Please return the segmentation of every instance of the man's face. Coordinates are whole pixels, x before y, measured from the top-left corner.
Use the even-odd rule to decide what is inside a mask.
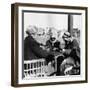
[[[71,38],[69,37],[64,37],[64,39],[66,42],[70,42],[71,40]]]
[[[56,30],[52,30],[51,34],[51,38],[50,39],[52,43],[55,43],[57,40],[57,31]]]
[[[43,32],[40,32],[38,31],[35,36],[35,40],[39,43],[44,44],[42,45],[46,45],[46,41],[48,40],[49,36],[48,37],[47,33]]]
[[[37,34],[36,33],[32,33],[31,35],[35,40],[37,36]]]

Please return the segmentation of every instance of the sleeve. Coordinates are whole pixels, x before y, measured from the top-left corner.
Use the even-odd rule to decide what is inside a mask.
[[[78,43],[77,40],[73,40],[73,48],[71,53],[72,53],[75,58],[77,57],[80,58],[80,48]]]
[[[72,43],[73,43],[73,48],[78,49],[80,49],[79,46],[78,42],[76,42],[78,41],[74,39]]]

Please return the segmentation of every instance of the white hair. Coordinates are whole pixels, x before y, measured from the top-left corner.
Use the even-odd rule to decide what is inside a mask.
[[[37,31],[35,27],[33,26],[28,26],[26,32],[28,34],[35,34]]]

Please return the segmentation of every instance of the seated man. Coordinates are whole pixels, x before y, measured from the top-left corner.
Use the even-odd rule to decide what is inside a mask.
[[[54,72],[55,68],[55,66],[53,65],[55,65],[54,61],[55,61],[54,57],[54,53],[52,51],[48,51],[42,48],[41,45],[42,45],[39,41],[38,43],[37,37],[40,37],[37,35],[37,31],[33,28],[32,30],[32,28],[28,28],[26,32],[27,34],[27,36],[24,41],[24,60],[28,60],[26,61],[31,60],[35,60],[36,59],[37,60],[41,58],[44,58],[46,61],[47,71],[48,75],[47,73],[48,76],[52,76]]]
[[[65,42],[65,49],[64,53],[67,58],[68,55],[75,59],[75,61],[81,62],[80,61],[80,50],[79,45],[77,41],[78,40],[73,39],[70,34],[69,32],[65,32],[63,36],[64,37],[62,37]]]
[[[34,29],[30,28],[25,32],[29,35],[25,38],[24,43],[24,60],[30,60],[42,58],[46,58],[50,53],[51,56],[52,52],[47,52],[49,51],[44,50],[40,47],[41,45],[37,40],[38,35],[37,37],[37,31]]]
[[[50,51],[53,51],[54,47],[54,43],[57,41],[57,31],[55,30],[50,28],[48,32],[49,36],[49,38],[46,43],[46,47],[49,48]]]
[[[70,65],[71,67],[73,66],[73,67],[79,67],[78,69],[79,69],[79,72],[75,73],[76,71],[75,72],[71,73],[71,71],[70,72],[69,74],[71,73],[73,75],[74,74],[76,75],[77,73],[80,74],[80,49],[79,46],[76,40],[71,38],[72,38],[69,32],[66,32],[64,33],[63,37],[62,37],[65,42],[65,49],[63,49],[63,54],[65,57],[64,58],[63,64],[61,65],[61,67],[60,67],[61,71],[63,71],[64,72],[64,69],[63,68],[67,69],[65,72],[66,73],[68,70],[72,70],[73,68],[70,68]],[[68,68],[68,69],[67,68]],[[75,69],[75,68],[74,68]]]

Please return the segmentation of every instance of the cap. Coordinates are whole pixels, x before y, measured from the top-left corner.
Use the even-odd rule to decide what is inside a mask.
[[[63,36],[63,38],[66,38],[71,37],[71,36],[69,32],[65,32]]]

